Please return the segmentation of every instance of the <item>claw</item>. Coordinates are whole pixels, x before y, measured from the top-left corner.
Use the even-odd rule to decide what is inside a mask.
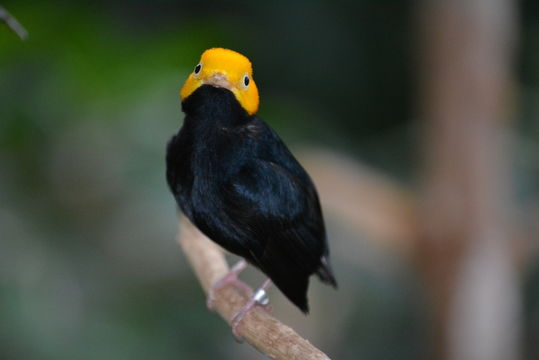
[[[253,290],[245,283],[238,279],[237,275],[246,268],[247,264],[245,260],[241,260],[234,265],[228,274],[218,281],[209,289],[206,303],[209,310],[214,310],[215,294],[217,291],[226,286],[232,284],[239,288],[244,292],[247,297],[252,297]]]
[[[231,318],[230,322],[232,329],[232,333],[237,342],[243,342],[243,337],[239,333],[238,328],[245,316],[255,307],[261,307],[270,313],[272,309],[269,303],[269,298],[267,295],[266,289],[271,285],[271,280],[267,279],[262,285],[244,306]]]

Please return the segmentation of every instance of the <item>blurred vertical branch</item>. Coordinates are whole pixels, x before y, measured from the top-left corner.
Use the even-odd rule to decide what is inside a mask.
[[[518,283],[510,239],[512,230],[508,220],[511,208],[506,145],[504,135],[511,82],[510,73],[513,50],[515,3],[505,0],[457,0],[453,1],[425,1],[421,2],[422,70],[422,106],[424,122],[425,185],[420,216],[423,227],[418,243],[418,260],[424,274],[432,306],[434,333],[435,358],[467,360],[508,360],[518,358],[519,327],[518,322],[519,306]]]
[[[26,40],[28,36],[28,33],[26,29],[17,21],[15,17],[10,14],[5,8],[0,5],[0,21],[4,22],[11,30],[21,38],[21,40]]]

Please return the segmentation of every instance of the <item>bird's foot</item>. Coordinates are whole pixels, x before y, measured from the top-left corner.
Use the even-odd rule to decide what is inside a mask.
[[[243,342],[243,337],[239,333],[238,328],[245,316],[255,307],[260,307],[269,312],[273,311],[269,303],[269,298],[267,294],[266,289],[272,284],[269,278],[263,284],[243,307],[231,318],[230,323],[232,328],[232,332],[235,339],[239,342]]]
[[[208,309],[214,311],[215,294],[218,290],[224,287],[229,285],[233,285],[239,288],[244,292],[247,297],[251,297],[253,292],[252,288],[240,280],[238,278],[238,274],[246,268],[247,264],[245,260],[241,260],[234,265],[228,274],[214,284],[208,291],[207,304]]]

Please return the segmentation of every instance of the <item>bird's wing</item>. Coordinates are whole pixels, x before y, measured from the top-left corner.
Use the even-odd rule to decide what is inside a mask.
[[[285,276],[286,273],[295,272],[308,276],[314,272],[318,266],[325,246],[325,234],[316,192],[313,186],[305,183],[278,164],[261,160],[254,160],[246,163],[233,179],[223,188],[224,211],[241,234],[245,245],[251,254],[256,265],[272,278],[276,276]]]
[[[255,254],[259,261],[267,255],[269,241],[278,241],[282,243],[282,249],[290,252],[297,248],[299,253],[294,258],[301,262],[307,256],[310,250],[319,248],[324,236],[322,221],[317,198],[313,187],[307,186],[295,176],[276,163],[259,160],[247,162],[233,179],[225,186],[224,197],[225,212],[230,216],[232,221],[244,229],[247,243],[250,249],[256,249]]]

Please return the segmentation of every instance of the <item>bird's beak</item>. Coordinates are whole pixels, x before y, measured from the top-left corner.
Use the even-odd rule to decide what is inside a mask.
[[[202,81],[206,84],[208,84],[218,88],[225,88],[230,90],[231,89],[231,85],[227,78],[225,74],[217,72],[211,74],[205,79]]]

